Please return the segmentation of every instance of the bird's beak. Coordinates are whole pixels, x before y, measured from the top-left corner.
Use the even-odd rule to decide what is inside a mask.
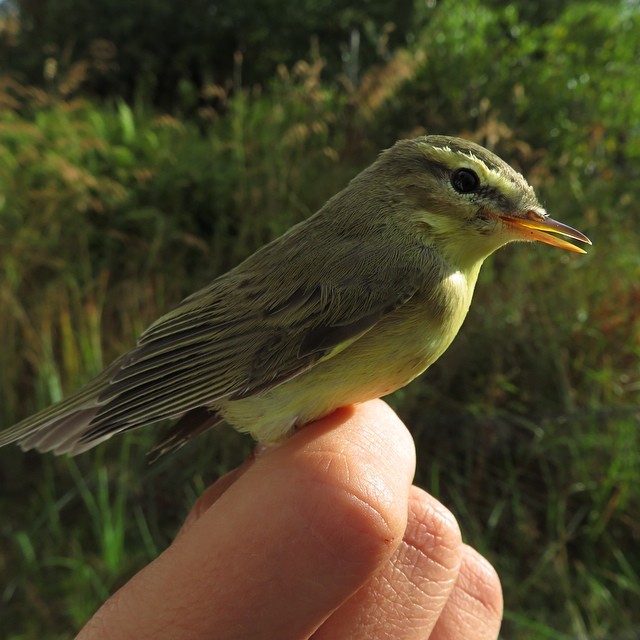
[[[570,243],[563,239],[551,234],[555,233],[592,245],[591,241],[582,233],[562,223],[556,221],[545,214],[531,210],[520,216],[499,215],[502,222],[524,240],[538,241],[573,252],[586,253],[585,250]]]

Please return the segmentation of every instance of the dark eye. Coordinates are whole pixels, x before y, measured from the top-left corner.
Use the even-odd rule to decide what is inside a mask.
[[[464,194],[475,192],[480,187],[480,181],[476,173],[472,170],[464,168],[460,168],[454,172],[451,177],[451,183],[454,189],[458,192]]]

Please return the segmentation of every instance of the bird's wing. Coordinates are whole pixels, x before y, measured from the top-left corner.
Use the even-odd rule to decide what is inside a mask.
[[[210,407],[223,398],[237,399],[270,389],[303,372],[321,360],[332,357],[372,328],[380,319],[409,300],[424,282],[426,265],[433,264],[423,256],[386,245],[363,247],[359,240],[342,240],[340,252],[323,251],[323,259],[314,258],[303,243],[273,243],[189,298],[144,331],[135,348],[118,359],[90,383],[56,405],[30,417],[0,435],[0,445],[16,441],[24,448],[80,453],[116,433],[167,418],[177,417],[200,407]]]
[[[333,356],[371,329],[380,319],[409,300],[421,285],[424,276],[423,265],[385,247],[386,260],[382,263],[380,252],[371,247],[363,248],[354,242],[350,252],[330,259],[331,264],[308,264],[294,281],[284,255],[279,269],[265,277],[258,269],[252,272],[251,265],[229,273],[184,301],[182,305],[150,327],[141,337],[137,346],[125,360],[99,398],[101,407],[93,422],[96,434],[101,427],[121,423],[133,426],[179,415],[197,406],[211,406],[223,398],[235,400],[272,388],[307,370],[319,361]]]

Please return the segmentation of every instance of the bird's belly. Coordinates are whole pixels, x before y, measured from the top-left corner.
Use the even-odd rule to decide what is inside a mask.
[[[434,362],[447,348],[456,334],[466,314],[468,304],[464,304],[444,316],[421,313],[419,308],[407,305],[384,319],[365,335],[336,355],[319,363],[304,373],[268,391],[235,401],[229,401],[217,407],[227,420],[239,430],[251,433],[255,439],[263,443],[276,442],[282,439],[296,426],[304,424],[328,414],[339,407],[368,400],[386,395],[407,384]]]

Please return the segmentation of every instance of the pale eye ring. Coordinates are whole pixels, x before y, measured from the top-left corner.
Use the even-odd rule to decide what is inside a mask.
[[[472,193],[478,190],[480,186],[480,180],[477,174],[473,170],[466,168],[460,168],[453,172],[451,179],[451,183],[453,187],[458,193],[465,194]]]

